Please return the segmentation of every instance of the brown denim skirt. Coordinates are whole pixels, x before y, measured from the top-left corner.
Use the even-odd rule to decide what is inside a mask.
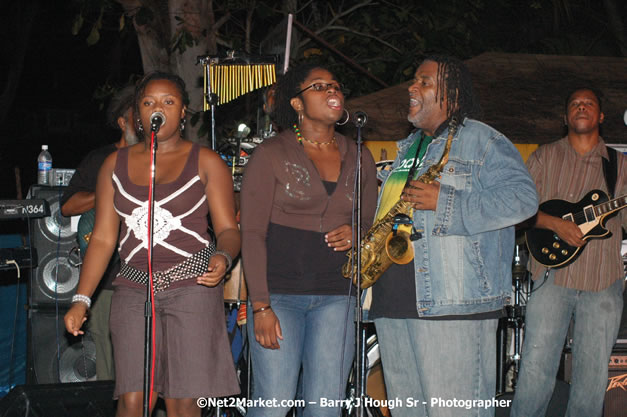
[[[164,398],[222,397],[236,394],[240,392],[228,338],[226,327],[222,285],[213,288],[197,285],[190,285],[164,291],[155,295],[155,313],[156,334],[154,391]],[[145,325],[144,310],[146,290],[119,285],[115,289],[111,307],[110,324],[116,375],[114,399],[125,393],[143,391],[144,367],[144,329]]]

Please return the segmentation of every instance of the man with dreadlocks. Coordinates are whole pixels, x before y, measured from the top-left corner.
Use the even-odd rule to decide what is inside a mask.
[[[468,69],[460,60],[443,55],[426,58],[416,71],[413,84],[409,88],[409,121],[418,129],[407,138],[398,142],[398,155],[383,183],[376,218],[383,217],[400,198],[413,204],[413,261],[405,265],[393,264],[373,286],[370,314],[376,325],[388,398],[404,404],[392,410],[393,416],[469,416],[494,416],[496,377],[496,332],[498,319],[511,290],[511,265],[514,248],[514,225],[535,214],[538,204],[535,187],[518,151],[504,135],[475,119],[481,114],[478,99],[474,94]],[[430,184],[417,180],[428,168],[441,160],[450,138],[451,146],[440,176]]]

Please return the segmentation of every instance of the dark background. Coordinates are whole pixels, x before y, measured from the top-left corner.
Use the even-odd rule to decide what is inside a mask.
[[[15,90],[12,99],[5,84],[1,104],[10,108],[0,116],[0,199],[12,199],[26,195],[28,188],[36,182],[36,160],[42,144],[48,144],[55,168],[74,168],[88,151],[118,139],[118,133],[105,125],[106,92],[124,85],[143,73],[136,34],[129,23],[124,31],[119,30],[120,4],[110,0],[77,0],[57,2],[31,0],[2,2],[4,10],[0,19],[1,41],[0,89],[15,64],[20,42],[26,44],[22,70],[17,79],[8,79]],[[625,26],[621,37],[609,29],[607,3],[616,6],[618,20],[624,25],[627,21],[627,1],[547,0],[441,1],[429,0],[413,3],[392,0],[379,2],[381,9],[365,8],[341,25],[353,24],[364,32],[387,39],[402,52],[392,53],[375,41],[370,42],[346,32],[323,31],[320,36],[390,85],[395,85],[410,79],[417,64],[424,56],[434,52],[446,52],[467,59],[488,51],[564,55],[625,57]],[[379,90],[381,86],[363,76],[315,41],[310,41],[294,59],[301,60],[312,54],[327,62],[353,92],[351,98]],[[259,48],[283,21],[282,1],[256,1],[252,40],[254,48]],[[86,41],[91,21],[75,36],[71,32],[73,21],[85,4],[108,4],[99,42],[89,47]],[[221,30],[222,37],[232,34],[234,47],[242,46],[237,25],[246,10],[244,1],[214,2],[216,19],[230,12],[233,23]],[[295,16],[312,31],[326,22],[330,5],[336,8],[336,2],[316,2]],[[226,108],[218,114],[226,124],[236,111]],[[19,169],[20,184],[16,184],[16,169]],[[5,230],[10,226],[5,222],[0,227]],[[300,40],[307,39],[301,32]]]

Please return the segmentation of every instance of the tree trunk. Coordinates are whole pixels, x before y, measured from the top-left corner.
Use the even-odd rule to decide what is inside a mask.
[[[169,22],[172,34],[187,31],[195,41],[193,46],[187,46],[183,53],[174,52],[170,57],[170,70],[179,75],[185,82],[190,101],[188,105],[188,120],[194,115],[203,111],[203,67],[197,63],[197,57],[208,54],[207,38],[204,34],[209,32],[209,20],[207,19],[211,6],[210,2],[199,0],[169,0]],[[187,122],[185,134],[186,138],[195,142],[208,143],[207,138],[198,138],[198,133],[201,123],[199,122],[194,126]],[[178,20],[174,17],[179,17],[182,21]]]
[[[144,73],[158,70],[171,72],[180,76],[185,82],[190,101],[188,105],[188,121],[194,115],[203,111],[203,98],[202,67],[197,64],[197,57],[216,51],[215,37],[207,36],[213,32],[214,17],[211,0],[161,0],[157,1],[141,0],[117,0],[123,7],[126,15],[132,18],[138,39]],[[193,37],[194,44],[185,46],[183,52],[171,51],[172,39],[179,36],[185,32]],[[186,123],[185,137],[196,142],[207,143],[207,139],[197,137],[201,122],[192,127],[191,123]],[[151,20],[138,22],[138,13],[142,7],[151,11]],[[208,48],[208,43],[212,43],[212,48]]]
[[[165,38],[165,34],[160,34],[159,31],[165,29],[156,22],[159,20],[158,14],[160,10],[141,0],[117,0],[123,7],[125,15],[131,18],[137,35],[142,61],[142,65],[145,73],[157,70],[169,71],[169,58],[167,50],[167,44],[164,45],[163,39]],[[155,17],[152,21],[145,24],[138,24],[136,17],[141,7],[146,7],[154,13]]]

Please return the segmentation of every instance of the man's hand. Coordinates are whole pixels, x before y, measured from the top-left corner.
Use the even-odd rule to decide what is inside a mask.
[[[582,247],[587,242],[583,239],[584,235],[578,226],[574,222],[566,220],[561,219],[557,219],[552,230],[563,240],[567,243],[572,246],[578,247]]]
[[[402,200],[411,202],[414,209],[421,210],[436,210],[440,188],[440,183],[436,181],[430,184],[426,184],[416,180],[412,180],[409,184],[403,191],[401,195]]]

